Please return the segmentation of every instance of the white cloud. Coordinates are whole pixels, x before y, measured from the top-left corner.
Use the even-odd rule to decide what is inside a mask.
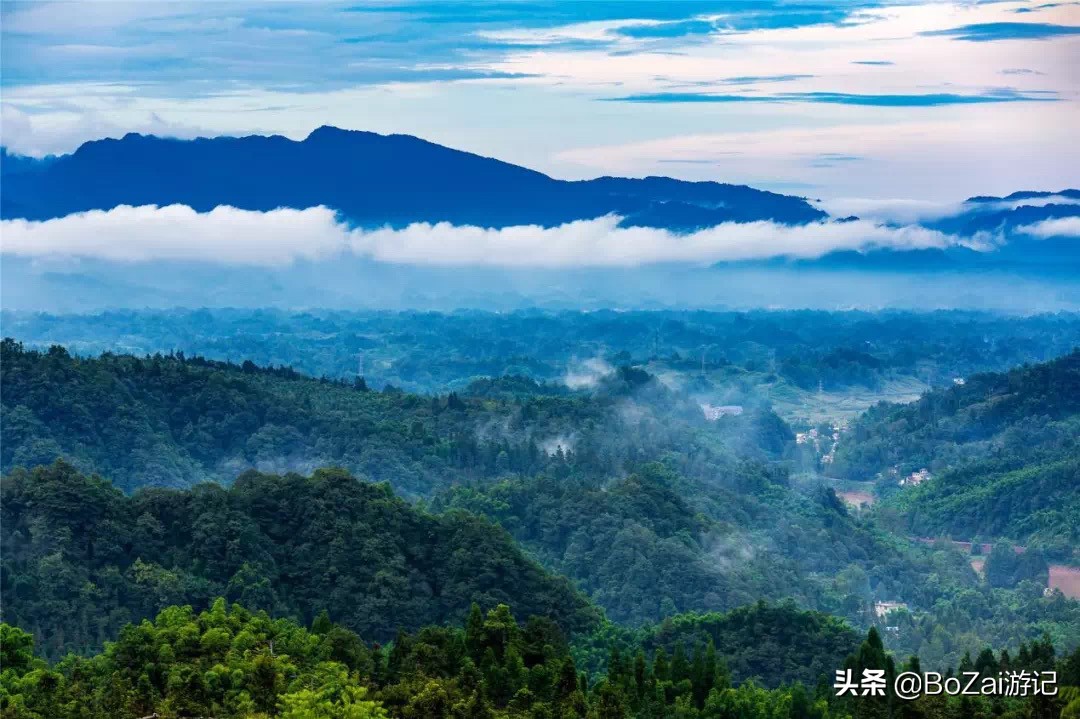
[[[96,210],[44,221],[4,220],[0,224],[0,246],[4,253],[29,257],[81,257],[123,262],[170,260],[268,266],[283,265],[299,259],[317,259],[347,250],[348,233],[338,222],[334,212],[324,207],[301,210],[281,209],[263,213],[221,206],[207,213],[198,213],[188,206],[120,206],[107,211]]]
[[[176,138],[189,139],[208,134],[213,134],[192,125],[167,121],[154,112],[140,113],[129,122],[121,124],[110,119],[109,113],[85,109],[62,100],[51,100],[51,104],[59,110],[45,113],[28,113],[8,102],[0,103],[0,144],[18,154],[34,157],[68,153],[84,142],[108,137],[119,138],[130,132]],[[109,86],[99,86],[111,92],[123,90]]]
[[[974,203],[962,202],[938,202],[925,200],[903,199],[837,198],[814,201],[816,206],[835,217],[856,216],[863,219],[894,223],[909,224],[935,220],[970,212],[986,212],[1016,209],[1023,206],[1040,207],[1051,205],[1078,205],[1080,201],[1072,197],[1054,194],[1042,197]]]
[[[960,213],[964,207],[963,202],[945,203],[925,200],[903,199],[835,198],[815,201],[813,204],[834,217],[856,216],[863,219],[887,222],[912,223],[952,216]]]
[[[792,227],[771,222],[726,223],[688,234],[677,234],[656,228],[618,227],[619,217],[608,217],[572,222],[552,228],[518,226],[499,229],[445,225],[414,224],[402,230],[380,230],[355,236],[352,244],[357,251],[380,261],[407,264],[450,265],[480,265],[514,267],[630,267],[648,264],[681,263],[702,264],[783,256],[811,258],[836,250],[856,250],[880,247],[907,249],[942,247],[956,243],[953,238],[919,227],[888,228],[866,221],[845,223],[827,222]]]
[[[1056,237],[1080,237],[1080,217],[1075,216],[1043,220],[1036,223],[1018,228],[1018,231],[1034,236],[1043,238]]]
[[[912,249],[946,247],[963,241],[916,225],[892,228],[868,221],[815,223],[791,227],[770,222],[726,223],[684,235],[660,229],[618,226],[619,217],[611,216],[573,222],[554,227],[516,226],[499,229],[419,223],[400,229],[359,230],[346,227],[328,207],[257,212],[223,206],[202,214],[184,205],[166,206],[118,207],[108,211],[91,211],[45,221],[7,220],[2,221],[2,252],[25,257],[83,257],[125,262],[170,260],[281,267],[297,260],[319,260],[348,253],[382,262],[408,265],[572,268],[576,267],[630,267],[653,264],[702,264],[783,256],[809,259],[833,251],[879,248]]]
[[[725,77],[795,74],[807,76],[785,86],[786,90],[891,94],[976,90],[1000,86],[1002,68],[1025,68],[1036,72],[1009,77],[1015,89],[1048,89],[1068,93],[1075,92],[1075,78],[1059,71],[1076,56],[1073,38],[1006,42],[964,43],[945,36],[922,35],[970,24],[1016,21],[1014,10],[1025,6],[1019,2],[976,3],[922,2],[867,9],[857,14],[856,22],[812,24],[667,38],[657,47],[655,38],[634,38],[616,33],[622,27],[641,24],[662,25],[666,23],[625,20],[584,23],[540,30],[508,30],[486,35],[511,46],[507,54],[477,61],[487,69],[529,73],[561,86],[592,87],[598,82],[617,83],[618,94],[684,89],[696,83],[714,86]],[[1068,6],[1048,8],[1042,22],[1075,24],[1074,11]],[[586,49],[567,41],[592,41],[607,40],[622,52],[610,52],[611,45]],[[893,65],[877,66],[853,64],[871,57],[887,60]],[[720,27],[726,23],[724,16],[713,16]],[[747,83],[758,90],[767,89],[758,83]]]
[[[1004,196],[1019,189],[1056,190],[1075,185],[1080,145],[1073,141],[1076,109],[1071,102],[1041,104],[1037,112],[1019,102],[997,107],[992,115],[983,112],[984,106],[910,108],[886,122],[855,122],[855,116],[876,108],[828,108],[807,106],[798,113],[802,122],[838,123],[813,127],[770,127],[765,113],[759,116],[762,129],[741,129],[673,135],[637,142],[613,142],[563,151],[556,159],[605,173],[634,176],[669,173],[676,168],[681,179],[716,180],[767,187],[776,180],[807,182],[816,196],[826,198],[908,198],[931,201],[925,207],[951,200],[958,202],[972,195]],[[850,114],[852,122],[829,119],[830,113]],[[841,155],[862,159],[834,163],[828,158]]]
[[[4,17],[5,31],[14,33],[55,35],[67,33],[88,33],[113,30],[126,25],[153,19],[180,17],[197,10],[199,4],[154,2],[137,3],[129,2],[87,2],[78,4],[59,2],[40,2],[15,5]]]
[[[621,41],[631,45],[632,39],[617,35],[619,28],[648,25],[652,26],[664,24],[658,21],[631,19],[619,19],[621,20],[591,21],[548,28],[528,28],[524,27],[501,30],[479,30],[474,34],[479,37],[512,46],[517,45],[553,45],[564,42],[581,41],[598,41],[614,42]]]

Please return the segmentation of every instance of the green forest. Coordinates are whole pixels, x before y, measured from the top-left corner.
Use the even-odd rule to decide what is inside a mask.
[[[492,605],[512,601],[526,616],[543,615],[571,632],[595,625],[600,615],[563,579],[550,575],[518,549],[504,531],[474,516],[461,513],[434,515],[420,512],[395,496],[386,485],[359,482],[342,471],[320,470],[311,477],[243,474],[228,489],[209,482],[187,492],[153,489],[125,496],[101,478],[84,476],[60,461],[50,467],[12,473],[4,479],[3,525],[5,617],[45,638],[44,653],[55,657],[69,649],[87,650],[99,646],[128,623],[154,614],[160,607],[176,604],[206,605],[217,595],[253,608],[309,620],[325,609],[366,637],[386,642],[399,627],[411,630],[464,616],[473,600]]]
[[[652,362],[655,368],[683,372],[698,370],[725,383],[774,381],[769,375],[801,389],[879,388],[896,378],[916,378],[934,387],[980,371],[1001,371],[1028,362],[1042,362],[1067,353],[1080,344],[1080,319],[1070,313],[1013,316],[969,311],[908,312],[822,311],[550,311],[537,309],[500,313],[466,310],[451,313],[312,310],[173,309],[169,310],[123,310],[73,315],[4,311],[0,316],[5,332],[40,350],[59,343],[80,354],[126,353],[139,355],[182,351],[216,360],[291,367],[312,377],[353,378],[359,371],[372,386],[392,385],[408,391],[430,394],[462,389],[475,379],[520,376],[547,382],[571,379],[584,361],[599,358],[612,364]]]
[[[286,478],[255,482],[261,486],[297,485],[281,501],[295,502],[308,493],[305,463],[280,459],[320,453],[319,466],[340,466],[365,482],[382,482],[425,512],[486,517],[509,533],[509,541],[553,573],[568,577],[579,591],[613,620],[639,626],[679,612],[727,610],[761,599],[795,599],[802,607],[833,613],[863,627],[873,623],[876,601],[900,601],[919,611],[893,645],[936,664],[955,663],[964,652],[1020,639],[1033,640],[1046,631],[1061,639],[1080,634],[1080,607],[1037,590],[1037,571],[1006,587],[982,583],[960,553],[907,541],[848,509],[828,486],[808,485],[791,476],[792,431],[765,405],[719,422],[708,422],[686,394],[668,388],[645,370],[624,365],[588,391],[567,395],[527,391],[528,382],[480,382],[479,392],[424,397],[393,390],[373,391],[362,383],[310,379],[290,370],[224,364],[180,356],[78,358],[59,347],[38,353],[9,340],[3,344],[3,446],[7,468],[65,460],[52,474],[101,476],[128,491],[176,485],[192,488],[180,495],[150,491],[112,498],[121,505],[161,496],[188,507],[187,497],[238,496],[260,471]],[[199,552],[187,558],[173,552],[154,563],[142,538],[132,543],[138,559],[177,575],[180,587],[202,586],[202,600],[219,593],[248,562],[236,585],[264,581],[284,592],[286,579],[268,559],[289,553],[294,532],[281,533],[257,518],[249,553],[270,542],[285,545],[215,567]],[[18,488],[41,484],[13,470],[6,480],[10,529],[31,524],[46,505],[16,502]],[[224,527],[230,537],[240,529],[234,514],[204,516],[201,503],[185,518],[149,516],[164,525]],[[52,613],[83,646],[98,644],[128,616],[93,631],[61,612]],[[191,471],[162,483],[160,469],[165,462]],[[173,541],[190,548],[193,528]],[[45,514],[38,521],[51,527],[63,520]],[[195,600],[183,593],[157,605]],[[94,568],[81,560],[72,563],[83,573]],[[99,622],[110,613],[88,612]],[[5,528],[5,541],[21,541]],[[418,620],[444,619],[436,612]],[[153,610],[145,604],[135,619]],[[232,511],[248,513],[241,502]]]
[[[775,719],[875,718],[891,716],[974,719],[1011,716],[1073,716],[1080,707],[1080,651],[1058,659],[1051,643],[1042,641],[1022,646],[1016,654],[985,652],[965,669],[989,677],[1002,670],[1055,671],[1060,685],[1057,695],[1020,698],[934,697],[903,701],[891,694],[836,698],[824,680],[810,686],[798,681],[771,689],[753,680],[736,682],[712,640],[690,646],[679,641],[672,651],[646,644],[611,646],[605,673],[583,672],[556,625],[534,618],[522,624],[505,604],[483,612],[475,603],[462,623],[398,633],[391,644],[369,644],[322,612],[307,626],[218,599],[201,613],[188,606],[164,608],[155,618],[126,626],[101,653],[90,656],[69,655],[52,666],[34,655],[33,636],[7,624],[0,624],[3,670],[0,674],[0,711],[14,719],[112,719],[123,716],[319,719],[566,717],[609,719],[636,717]],[[877,632],[873,629],[841,662],[854,673],[877,669],[888,677],[920,667],[916,656],[899,665],[885,650]],[[782,658],[784,646],[766,644],[759,648],[764,660]],[[782,626],[774,629],[782,640],[793,634]]]
[[[431,366],[460,379],[386,382],[339,367],[316,376],[282,363],[208,358],[186,351],[88,354],[5,339],[0,347],[0,588],[3,624],[0,710],[11,717],[291,717],[1050,717],[1079,715],[1080,603],[1046,588],[1050,564],[1077,565],[1080,358],[1070,317],[1005,318],[945,312],[954,336],[927,335],[923,359],[903,364],[903,337],[924,318],[807,313],[650,315],[519,313],[503,318],[403,314],[363,316],[369,331],[386,330],[374,355],[441,338],[459,356],[489,352],[477,334],[521,323],[514,341],[544,346],[542,368],[494,364],[486,376],[437,352]],[[892,675],[911,667],[944,672],[1059,671],[1060,696],[1032,699],[837,697],[832,684],[836,669],[881,669]],[[901,379],[942,385],[909,404],[876,403],[849,423],[818,424],[825,445],[804,442],[809,426],[770,399],[769,386],[872,390]],[[222,332],[244,319],[254,346],[286,322],[306,327],[321,316],[220,311],[205,326]],[[689,352],[691,328],[756,336],[700,359]],[[97,318],[22,318],[43,328],[104,332],[124,314]],[[188,314],[134,313],[136,332],[165,331]],[[993,543],[980,568],[945,539]],[[844,492],[864,486],[878,501],[861,511],[848,504]],[[781,345],[818,369],[798,381]],[[578,331],[610,342],[574,357]],[[666,330],[620,346],[618,340],[659,321]],[[999,348],[976,362],[958,350],[981,344]],[[328,313],[320,322],[361,323],[355,315]],[[500,357],[531,350],[516,344],[490,350]],[[737,410],[710,417],[705,407],[734,403]],[[1067,348],[1045,363],[1035,347]],[[925,468],[927,479],[908,487],[899,481]],[[876,368],[860,380],[849,362]],[[661,345],[683,332],[679,351]]]
[[[880,490],[906,519],[906,531],[919,536],[949,536],[959,539],[1006,538],[1041,551],[1051,558],[1080,564],[1080,493],[1076,492],[1080,469],[1080,349],[1047,363],[1021,366],[1008,372],[976,374],[960,385],[928,393],[911,405],[880,404],[867,411],[845,436],[836,451],[834,472],[852,479],[877,479]],[[899,479],[926,468],[936,479],[901,491],[897,486]]]

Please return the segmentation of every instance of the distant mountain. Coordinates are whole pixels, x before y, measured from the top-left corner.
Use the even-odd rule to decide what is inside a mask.
[[[1080,244],[1072,234],[1080,211],[1080,190],[973,197],[946,217],[921,221],[927,228],[976,242],[904,251],[883,247],[833,251],[814,258],[775,257],[722,263],[705,268],[678,263],[614,268],[427,266],[387,263],[348,253],[324,260],[268,267],[161,259],[137,263],[115,262],[99,257],[36,257],[5,253],[0,271],[4,307],[65,312],[120,307],[299,307],[455,309],[461,306],[503,310],[525,307],[844,307],[965,308],[1049,311],[1080,308]],[[220,137],[182,140],[132,134],[85,143],[72,154],[33,160],[0,150],[0,217],[42,220],[121,205],[186,205],[204,213],[224,204],[252,211],[327,206],[353,227],[403,227],[416,222],[441,222],[495,228],[527,224],[548,226],[618,214],[622,224],[685,232],[729,222],[773,221],[789,225],[859,219],[831,217],[807,199],[732,184],[684,181],[665,177],[558,180],[532,170],[403,135],[387,135],[322,127],[298,142],[281,136]]]
[[[47,219],[93,209],[109,209],[118,205],[185,204],[203,212],[221,204],[262,212],[281,207],[303,208],[324,205],[336,210],[355,225],[403,225],[415,222],[447,222],[495,227],[522,224],[552,225],[614,213],[625,217],[625,224],[685,230],[732,221],[772,220],[793,225],[826,218],[826,214],[799,198],[736,185],[659,178],[631,179],[606,177],[587,181],[563,181],[508,163],[448,148],[407,135],[384,135],[322,126],[300,142],[280,136],[225,137],[176,140],[135,134],[89,142],[71,154],[37,163],[5,154],[2,165],[3,197],[0,206],[3,218]]]
[[[897,272],[921,271],[1018,270],[1046,274],[1071,275],[1080,267],[1080,243],[1073,234],[1048,232],[1040,222],[1080,217],[1080,190],[1065,189],[1058,191],[1018,191],[1004,197],[978,196],[967,199],[956,212],[948,216],[921,222],[923,226],[950,236],[970,240],[970,245],[958,244],[947,247],[898,251],[890,249],[852,250],[835,251],[813,259],[774,258],[761,264],[829,269],[887,270]]]
[[[1058,191],[1018,191],[1002,197],[988,196],[976,196],[968,198],[951,214],[921,222],[926,226],[953,234],[971,236],[979,232],[1002,232],[1016,230],[1033,224],[1042,220],[1076,216],[1080,215],[1080,189],[1063,189]]]

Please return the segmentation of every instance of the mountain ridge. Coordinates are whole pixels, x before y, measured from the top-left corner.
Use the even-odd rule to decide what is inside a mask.
[[[451,148],[409,135],[377,133],[321,126],[299,141],[278,135],[202,138],[183,140],[134,133],[85,143],[74,152],[36,165],[6,162],[2,172],[6,191],[0,203],[3,217],[44,220],[82,211],[128,205],[186,204],[201,212],[223,204],[260,212],[284,207],[303,208],[324,205],[339,212],[350,224],[402,226],[416,222],[447,222],[494,227],[526,224],[550,226],[612,214],[624,217],[624,224],[684,230],[735,221],[770,220],[787,224],[800,224],[828,217],[804,199],[737,185],[653,177],[639,179],[606,177],[575,181],[562,180],[501,160]]]
[[[349,227],[400,229],[416,223],[445,223],[499,229],[514,226],[552,227],[614,215],[622,227],[644,227],[684,233],[728,223],[772,222],[790,227],[825,221],[848,222],[860,217],[832,217],[811,199],[717,181],[689,181],[659,176],[632,178],[607,175],[585,180],[565,180],[491,157],[452,148],[408,134],[386,134],[322,125],[298,141],[279,134],[206,137],[180,139],[133,133],[86,142],[71,154],[35,160],[0,151],[0,214],[4,219],[47,220],[93,210],[107,211],[120,206],[187,206],[203,214],[223,205],[254,212],[327,206]],[[919,249],[888,247],[834,250],[804,260],[783,254],[767,258],[717,263],[733,269],[952,275],[1015,272],[1056,281],[1067,280],[1080,269],[1080,247],[1071,234],[1072,221],[1080,216],[1080,189],[1020,190],[1002,197],[974,195],[943,216],[907,221],[876,221],[893,228],[911,225],[964,241],[944,247]],[[64,296],[76,278],[68,271],[58,274],[32,269],[25,273],[11,263],[4,282],[15,289],[8,298],[39,286],[46,295]]]

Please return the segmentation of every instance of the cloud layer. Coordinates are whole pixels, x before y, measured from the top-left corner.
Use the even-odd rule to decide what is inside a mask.
[[[1042,207],[1050,205],[1080,205],[1080,200],[1070,196],[1057,194],[1049,194],[1045,196],[974,202],[942,202],[906,199],[832,198],[813,203],[833,217],[857,216],[864,219],[895,224],[916,224],[973,212],[990,212],[1017,209],[1021,207]],[[1027,234],[1039,234],[1035,230]]]
[[[1080,238],[1080,217],[1064,217],[1045,220],[1019,228],[1020,231],[1033,236],[1042,238],[1061,237],[1075,237]]]
[[[842,250],[940,248],[963,243],[957,238],[918,226],[887,227],[871,221],[825,222],[792,227],[769,222],[727,223],[684,235],[651,228],[619,227],[620,217],[609,216],[552,227],[518,226],[500,229],[420,223],[401,229],[362,230],[349,228],[327,207],[256,212],[222,206],[203,214],[185,206],[175,205],[166,207],[145,206],[79,213],[48,221],[4,220],[1,225],[4,254],[32,258],[91,258],[119,262],[166,260],[273,267],[300,261],[314,261],[350,254],[382,262],[407,265],[570,268],[575,267],[631,267],[654,264],[704,264],[776,257],[811,258]]]
[[[1080,34],[1080,26],[1055,24],[1051,23],[996,22],[972,24],[959,27],[920,33],[927,36],[945,36],[972,42],[989,42],[1007,40],[1042,39]]]
[[[323,207],[302,210],[282,209],[264,213],[220,206],[207,213],[199,213],[185,205],[120,207],[107,211],[96,210],[45,221],[3,220],[0,227],[2,253],[30,257],[80,257],[125,262],[164,260],[194,261],[263,266],[280,266],[301,259],[318,259],[346,250],[348,232],[339,224],[333,211]]]

